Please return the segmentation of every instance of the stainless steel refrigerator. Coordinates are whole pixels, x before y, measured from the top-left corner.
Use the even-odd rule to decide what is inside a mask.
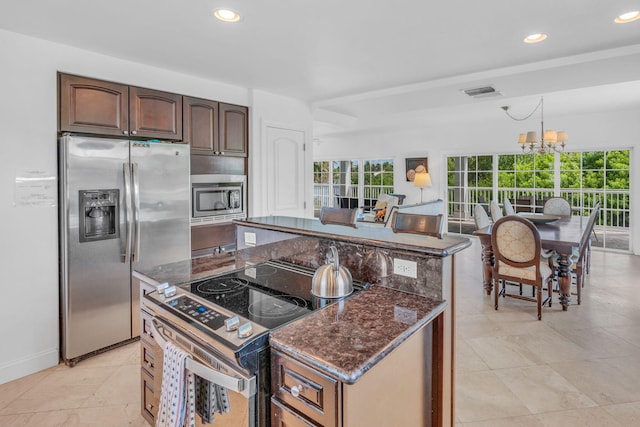
[[[95,138],[65,134],[59,141],[59,207],[61,331],[61,351],[63,360],[72,366],[83,356],[139,336],[139,312],[138,283],[131,277],[132,270],[147,268],[190,258],[190,154],[189,145]]]

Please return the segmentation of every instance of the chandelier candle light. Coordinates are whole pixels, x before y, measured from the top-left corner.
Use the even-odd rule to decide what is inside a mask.
[[[568,138],[568,133],[564,131],[544,130],[544,98],[541,96],[541,100],[530,114],[523,118],[517,118],[511,115],[508,111],[510,107],[505,105],[501,107],[510,118],[517,121],[525,120],[531,117],[539,107],[541,110],[541,135],[542,139],[538,141],[538,136],[536,131],[530,131],[519,135],[518,141],[524,153],[527,144],[529,148],[529,152],[533,152],[543,154],[554,152],[563,152]]]

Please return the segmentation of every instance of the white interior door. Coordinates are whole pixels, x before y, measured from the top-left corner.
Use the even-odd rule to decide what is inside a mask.
[[[271,125],[267,125],[265,129],[267,152],[267,199],[268,213],[272,215],[304,217],[305,213],[305,139],[305,132]]]

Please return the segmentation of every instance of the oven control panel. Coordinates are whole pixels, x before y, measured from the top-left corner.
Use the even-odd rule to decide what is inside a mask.
[[[228,317],[223,315],[216,311],[197,302],[185,295],[181,295],[174,299],[167,301],[167,304],[190,317],[194,320],[214,330],[220,328]]]

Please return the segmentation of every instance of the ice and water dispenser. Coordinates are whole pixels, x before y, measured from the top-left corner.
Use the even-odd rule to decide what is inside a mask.
[[[119,208],[119,189],[110,189],[106,190],[79,190],[79,209],[80,225],[79,236],[80,242],[87,242],[99,240],[113,239],[119,237],[119,220],[118,216]]]

